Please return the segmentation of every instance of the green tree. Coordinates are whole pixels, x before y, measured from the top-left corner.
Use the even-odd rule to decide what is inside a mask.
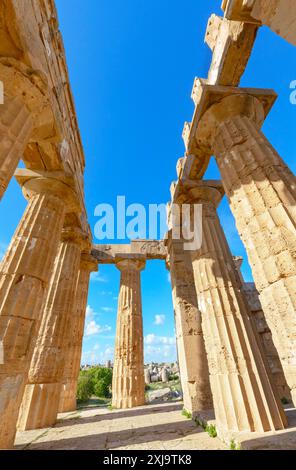
[[[91,396],[93,392],[93,384],[90,375],[80,373],[78,381],[77,394],[77,400],[81,402],[86,402]]]

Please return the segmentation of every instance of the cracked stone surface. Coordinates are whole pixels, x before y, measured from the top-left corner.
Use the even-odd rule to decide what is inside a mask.
[[[60,419],[55,427],[31,431],[19,432],[17,436],[15,448],[19,450],[24,449],[37,450],[74,450],[78,449],[95,450],[186,450],[194,449],[199,450],[222,450],[228,447],[216,438],[212,438],[192,421],[181,415],[183,406],[180,402],[150,406],[144,406],[127,410],[112,410],[99,408],[87,409],[59,415]]]

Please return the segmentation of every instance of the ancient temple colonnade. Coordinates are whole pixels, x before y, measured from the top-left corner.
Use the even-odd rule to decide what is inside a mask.
[[[66,61],[54,3],[50,0],[40,1],[27,0],[25,10],[22,2],[12,0],[0,3],[0,80],[4,95],[0,105],[0,200],[4,194],[14,174],[27,201],[27,206],[0,266],[0,449],[13,448],[17,422],[24,429],[53,424],[60,398],[59,392],[54,393],[55,387],[67,384],[68,373],[64,378],[63,366],[67,344],[73,340],[67,336],[65,325],[79,301],[77,282],[81,253],[90,256],[92,238],[87,218],[84,202],[83,176],[85,163],[68,75]],[[80,319],[79,334],[82,339],[85,305],[80,305]],[[26,168],[16,169],[21,158]],[[76,357],[76,374],[77,368],[80,358]],[[76,356],[82,350],[79,344]],[[58,377],[54,373],[60,368]],[[82,243],[78,240],[81,233]]]

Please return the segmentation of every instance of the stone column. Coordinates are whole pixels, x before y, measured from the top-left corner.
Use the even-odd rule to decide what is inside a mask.
[[[62,383],[62,387],[59,405],[59,412],[66,412],[76,410],[76,399],[77,385],[81,362],[82,346],[84,330],[85,316],[87,304],[90,273],[98,270],[98,262],[90,254],[84,253],[81,255],[80,268],[77,281],[74,306],[69,327],[69,335],[66,354]]]
[[[201,312],[210,376],[218,433],[226,438],[231,437],[231,432],[251,431],[262,432],[284,428],[286,424],[285,416],[271,383],[249,320],[250,313],[245,298],[240,289],[241,285],[230,250],[216,212],[217,207],[223,194],[221,182],[201,181],[189,193],[194,203],[202,204],[203,208],[202,223],[202,245],[200,249],[192,253],[192,260],[199,308]]]
[[[66,206],[64,201],[59,195],[57,183],[52,192],[45,177],[34,189],[29,181],[24,182],[19,178],[28,199],[28,205],[0,267],[0,448],[5,449],[13,446],[16,429],[16,423],[24,389],[26,382],[35,339],[42,315],[42,308],[61,234]],[[59,182],[61,194],[64,190],[64,184]]]
[[[219,96],[219,103],[214,102],[204,114],[199,125],[198,138],[209,142],[217,160],[223,183],[240,236],[245,246],[262,307],[281,361],[287,382],[295,405],[296,401],[296,178],[260,130],[261,125],[270,106],[270,101],[274,101],[274,93],[269,91],[230,89],[209,86],[208,99]]]
[[[266,359],[272,375],[273,382],[277,389],[280,398],[285,401],[291,401],[291,397],[290,390],[287,384],[279,357],[276,348],[275,348],[271,332],[267,324],[263,310],[259,299],[259,295],[254,283],[252,282],[245,282],[240,270],[243,258],[235,257],[234,262],[242,284],[242,290],[245,295],[250,311],[252,315],[251,322],[255,331],[259,338],[262,353]]]
[[[4,103],[0,105],[0,201],[13,175],[27,145],[32,138],[33,141],[44,140],[55,135],[56,131],[53,113],[47,94],[47,86],[44,81],[39,72],[33,70],[17,60],[9,58],[0,58],[0,78],[3,83],[4,93]]]
[[[63,374],[65,362],[65,353],[67,349],[68,333],[72,320],[71,316],[73,312],[75,297],[75,293],[80,261],[83,239],[83,235],[79,229],[73,228],[63,229],[61,241],[55,263],[50,285],[48,292],[41,324],[30,367],[27,384],[25,390],[19,417],[18,428],[22,430],[36,429],[51,426],[56,422],[61,391]]]
[[[118,313],[116,335],[115,353],[113,374],[112,393],[112,406],[116,408],[130,408],[143,405],[145,404],[144,363],[143,346],[143,337],[142,314],[141,293],[140,272],[145,266],[145,261],[130,258],[117,262],[116,265],[121,272],[119,300],[118,301]]]
[[[31,115],[25,104],[17,98],[7,98],[5,100],[5,104],[0,105],[0,199],[1,199],[14,173],[19,161],[28,142],[33,126]]]
[[[184,249],[184,240],[171,239],[173,234],[169,233],[169,238],[167,243],[169,256],[169,262],[171,278],[173,302],[175,314],[175,321],[179,367],[180,371],[180,376],[183,393],[184,408],[194,415],[203,410],[208,410],[213,408],[212,395],[210,387],[209,372],[202,329],[201,313],[198,308],[191,258],[191,252]]]

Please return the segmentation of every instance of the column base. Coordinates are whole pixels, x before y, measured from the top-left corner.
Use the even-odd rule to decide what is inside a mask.
[[[16,431],[16,424],[19,408],[18,409],[22,396],[25,383],[23,375],[19,373],[19,375],[3,378],[0,375],[0,408],[1,412],[0,429],[0,449],[3,450],[13,449]]]
[[[58,412],[61,413],[76,411],[77,407],[76,394],[77,385],[77,381],[72,381],[74,382],[69,382],[65,384],[62,384]]]
[[[142,396],[140,397],[129,397],[118,399],[112,400],[112,407],[118,409],[127,409],[142,406],[146,404],[145,397],[146,396]]]
[[[56,422],[58,411],[61,387],[61,383],[56,383],[52,384],[30,384],[26,385],[19,417],[18,428],[21,431],[43,428],[53,426]]]

